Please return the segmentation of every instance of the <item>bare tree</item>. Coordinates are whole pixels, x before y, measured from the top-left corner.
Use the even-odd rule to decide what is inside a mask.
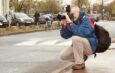
[[[73,4],[79,6],[77,7],[83,8],[87,13],[90,9],[90,5],[88,0],[73,0]]]

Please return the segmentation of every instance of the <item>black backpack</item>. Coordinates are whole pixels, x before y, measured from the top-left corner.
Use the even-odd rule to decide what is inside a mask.
[[[111,44],[111,39],[107,30],[103,28],[103,27],[96,24],[95,24],[94,28],[95,27],[94,31],[95,29],[95,34],[98,40],[98,45],[96,50],[95,53],[100,53],[104,52],[108,49]]]
[[[95,34],[98,40],[98,45],[96,51],[95,50],[94,54],[98,53],[102,53],[106,51],[109,47],[111,44],[111,39],[109,35],[109,32],[104,28],[103,27],[96,24],[94,25],[93,21],[89,16],[89,20],[90,22],[92,27],[94,27]]]

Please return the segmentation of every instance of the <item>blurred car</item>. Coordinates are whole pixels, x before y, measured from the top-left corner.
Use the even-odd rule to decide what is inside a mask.
[[[8,22],[4,16],[2,15],[0,15],[0,26],[3,27],[7,27],[8,26]]]
[[[87,16],[90,16],[94,21],[98,22],[100,19],[99,15],[95,14],[90,14]]]
[[[53,21],[53,17],[52,14],[48,13],[50,14],[46,14],[45,17],[46,18],[47,18],[52,21]]]
[[[46,19],[44,15],[40,15],[39,20],[40,25],[41,24],[45,24],[46,23]]]
[[[51,14],[40,14],[39,20],[40,24],[45,24],[46,22],[47,17],[49,20],[53,21],[53,18]]]
[[[33,18],[29,17],[28,15],[24,13],[20,13],[16,12],[15,14],[14,12],[14,15],[12,19],[12,23],[10,24],[15,25],[20,25],[18,26],[23,25],[30,25],[34,23],[34,22]]]

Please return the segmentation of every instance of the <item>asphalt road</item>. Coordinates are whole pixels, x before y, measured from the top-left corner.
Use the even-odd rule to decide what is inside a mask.
[[[59,30],[53,30],[51,31],[47,31],[31,33],[21,34],[16,35],[4,36],[0,37],[0,73],[51,73],[58,68],[59,68],[67,63],[68,62],[64,62],[59,59],[59,52],[63,49],[71,45],[71,40],[66,40],[62,39],[59,35]],[[114,29],[115,27],[115,22],[111,21],[112,22],[104,21],[100,21],[98,24],[103,26],[109,31],[112,38],[115,37]]]

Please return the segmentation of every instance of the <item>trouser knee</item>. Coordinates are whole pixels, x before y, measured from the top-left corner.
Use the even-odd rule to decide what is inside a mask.
[[[62,53],[60,55],[60,59],[65,60],[66,60],[67,57]]]

